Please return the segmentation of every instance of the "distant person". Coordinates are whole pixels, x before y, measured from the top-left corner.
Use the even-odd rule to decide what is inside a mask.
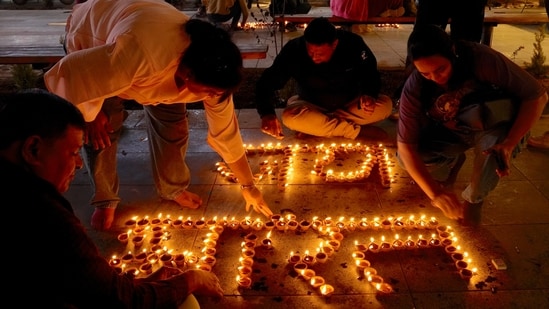
[[[496,188],[500,178],[510,174],[510,161],[516,155],[525,136],[539,118],[548,99],[547,92],[538,80],[500,53],[483,44],[453,39],[437,25],[416,26],[408,40],[408,55],[415,69],[408,78],[402,92],[397,135],[398,157],[409,174],[431,201],[432,205],[440,209],[450,219],[460,219],[465,224],[475,225],[480,223],[481,206],[489,193]],[[450,187],[466,158],[464,153],[470,149],[474,150],[473,167],[469,185],[462,193],[462,203]],[[448,179],[433,177],[442,169],[447,171]]]
[[[445,30],[450,19],[450,34],[453,39],[462,39],[475,42],[481,42],[486,5],[488,0],[417,0],[417,14],[415,22],[415,26],[421,26],[431,24],[437,25]]]
[[[117,273],[101,255],[98,249],[75,214],[71,204],[62,196],[68,189],[77,169],[82,168],[83,163],[79,151],[82,146],[86,124],[80,111],[69,102],[53,94],[43,91],[0,95],[0,173],[2,180],[0,193],[4,202],[12,207],[4,207],[4,213],[10,218],[24,219],[25,226],[39,228],[43,235],[34,234],[31,251],[27,241],[15,242],[13,249],[21,266],[17,268],[4,290],[7,300],[29,292],[29,284],[35,287],[31,297],[16,298],[22,308],[174,308],[181,304],[185,308],[197,308],[198,303],[191,293],[219,298],[224,294],[214,273],[198,270],[190,270],[183,273],[178,269],[162,268],[147,278],[135,279],[131,276]]]
[[[242,60],[241,53],[226,31],[216,28],[208,22],[190,18],[166,2],[154,0],[127,0],[123,1],[96,0],[76,5],[67,21],[66,46],[68,54],[45,74],[45,82],[48,89],[75,104],[83,113],[88,122],[85,151],[87,165],[94,189],[91,205],[95,207],[91,224],[96,229],[109,229],[113,223],[115,210],[120,202],[116,159],[118,142],[125,117],[123,100],[134,100],[143,105],[149,139],[153,175],[159,197],[173,201],[181,207],[195,209],[202,205],[202,197],[187,190],[190,183],[190,172],[185,160],[189,137],[186,103],[203,102],[208,128],[207,142],[228,164],[241,185],[246,207],[268,216],[272,214],[255,182],[247,160],[234,109],[233,96],[242,79]]]
[[[347,19],[357,21],[363,21],[368,20],[369,17],[399,17],[404,15],[405,11],[404,4],[404,0],[378,0],[374,1],[354,0],[331,0],[330,5],[333,15]]]
[[[282,127],[275,113],[275,93],[293,77],[297,85],[297,94],[288,99],[288,106],[283,110],[282,121],[287,128],[304,134],[323,137],[343,137],[355,140],[359,135],[376,139],[385,139],[386,135],[375,135],[381,131],[367,125],[386,119],[391,111],[392,102],[388,96],[380,94],[381,80],[377,65],[376,58],[361,36],[344,30],[338,30],[325,18],[314,18],[305,30],[303,36],[293,39],[286,43],[269,68],[265,69],[257,83],[255,96],[258,112],[261,118],[261,127],[263,132],[277,138],[283,138]],[[370,134],[374,130],[374,137]]]
[[[276,0],[271,2],[269,5],[269,12],[273,15],[286,14],[290,15],[297,14],[306,14],[310,11],[311,7],[310,3],[306,0]]]
[[[202,0],[202,2],[205,7],[207,16],[210,21],[218,26],[222,23],[229,21],[231,21],[230,25],[230,29],[234,31],[237,30],[241,30],[245,27],[249,14],[247,0]]]

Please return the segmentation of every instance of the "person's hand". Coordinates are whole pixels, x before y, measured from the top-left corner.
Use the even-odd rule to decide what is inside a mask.
[[[219,279],[211,272],[195,269],[185,271],[182,275],[187,279],[188,288],[190,293],[198,295],[201,295],[218,298],[223,298],[223,290],[220,285]]]
[[[246,187],[242,189],[242,194],[246,201],[246,210],[247,212],[251,209],[249,208],[253,206],[253,210],[266,216],[269,217],[274,214],[273,213],[268,206],[264,200],[262,194],[259,189],[255,185],[250,187]]]
[[[443,213],[446,217],[455,220],[463,218],[463,205],[454,193],[444,191],[432,198],[431,204],[435,207],[439,208]]]
[[[497,163],[497,167],[496,172],[500,178],[506,176],[510,175],[510,160],[512,152],[514,147],[509,148],[502,144],[497,144],[482,152],[484,155],[488,155],[493,157]]]
[[[109,122],[108,118],[104,112],[100,111],[96,117],[92,122],[88,122],[86,125],[85,144],[91,143],[95,150],[102,149],[111,146],[111,142],[109,134],[114,132]]]
[[[261,131],[264,133],[274,137],[278,139],[282,139],[284,138],[284,134],[282,132],[282,128],[280,123],[276,115],[266,115],[261,118]]]
[[[111,227],[114,220],[115,208],[98,208],[96,207],[91,219],[91,225],[94,229],[99,230],[107,230]]]
[[[365,114],[370,115],[374,112],[376,105],[376,99],[370,96],[366,95],[362,95],[360,98],[360,103],[359,101],[360,106],[360,110],[361,108]]]

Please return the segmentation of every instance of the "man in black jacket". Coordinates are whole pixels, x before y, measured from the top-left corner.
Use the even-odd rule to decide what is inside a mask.
[[[61,195],[68,189],[77,169],[81,168],[83,163],[80,155],[86,123],[80,111],[72,104],[58,96],[44,92],[31,92],[5,95],[0,97],[0,176],[2,183],[0,190],[4,207],[4,215],[16,222],[25,222],[16,233],[29,236],[21,238],[11,244],[12,258],[16,258],[20,267],[12,267],[6,274],[10,282],[4,290],[5,300],[19,303],[18,307],[35,308],[171,308],[196,302],[190,293],[221,297],[223,292],[214,273],[198,270],[189,270],[182,273],[179,269],[163,268],[145,278],[134,278],[130,275],[118,274],[101,254],[77,217],[70,203]],[[18,295],[27,295],[24,299]]]
[[[391,99],[385,95],[380,95],[381,81],[375,56],[359,35],[346,31],[338,30],[325,18],[315,18],[307,27],[303,36],[290,40],[283,48],[270,67],[264,71],[256,86],[256,97],[257,109],[262,120],[262,132],[278,138],[283,138],[281,125],[275,113],[274,104],[276,91],[282,88],[292,78],[297,82],[298,94],[290,98],[282,116],[282,122],[290,129],[310,135],[325,137],[343,137],[353,139],[358,137],[362,126],[380,121],[388,117],[392,108]]]

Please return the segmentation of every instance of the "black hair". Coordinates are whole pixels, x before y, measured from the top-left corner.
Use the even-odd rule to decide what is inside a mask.
[[[474,77],[474,57],[471,45],[476,43],[460,40],[453,40],[449,34],[444,30],[438,26],[434,25],[423,25],[413,29],[407,41],[408,55],[411,61],[430,56],[438,55],[448,59],[452,63],[453,73],[448,82],[450,88],[459,87],[465,81]],[[426,84],[432,83],[430,80]]]
[[[316,45],[329,44],[333,43],[337,38],[337,31],[334,25],[329,22],[327,18],[321,17],[312,20],[307,27],[304,32],[304,37],[306,42],[312,44]]]
[[[448,59],[453,62],[455,58],[454,43],[450,36],[441,28],[435,25],[424,25],[414,28],[407,41],[407,48],[408,56],[412,62],[418,59],[435,55],[439,55]]]
[[[44,90],[37,89],[28,91],[16,93],[4,94],[0,96],[0,150],[6,149],[15,142],[22,141],[31,136],[37,135],[43,138],[55,138],[62,137],[70,125],[84,130],[86,123],[80,111],[72,104],[66,100],[54,94],[48,92]]]
[[[243,66],[242,57],[239,49],[233,41],[227,31],[216,27],[208,22],[196,19],[191,19],[184,25],[185,31],[189,34],[191,41],[190,45],[183,53],[178,69],[181,70],[185,68],[190,70],[190,74],[195,81],[204,85],[227,90],[226,95],[235,92],[243,79]]]

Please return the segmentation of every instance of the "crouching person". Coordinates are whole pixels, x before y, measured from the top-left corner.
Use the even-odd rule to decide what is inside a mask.
[[[452,219],[460,219],[467,225],[480,223],[480,208],[485,198],[497,185],[500,178],[509,174],[510,159],[518,152],[524,137],[539,118],[548,99],[546,91],[537,80],[502,54],[485,45],[463,41],[453,41],[447,33],[438,27],[430,25],[415,28],[408,40],[408,54],[415,68],[405,83],[400,102],[400,115],[397,138],[399,159],[409,174],[431,200],[432,205],[441,209],[446,216]],[[449,172],[446,179],[439,179],[447,185],[453,183],[469,149],[474,150],[473,170],[469,185],[462,193],[463,202],[448,188],[435,179],[432,172],[441,167],[446,167]]]

